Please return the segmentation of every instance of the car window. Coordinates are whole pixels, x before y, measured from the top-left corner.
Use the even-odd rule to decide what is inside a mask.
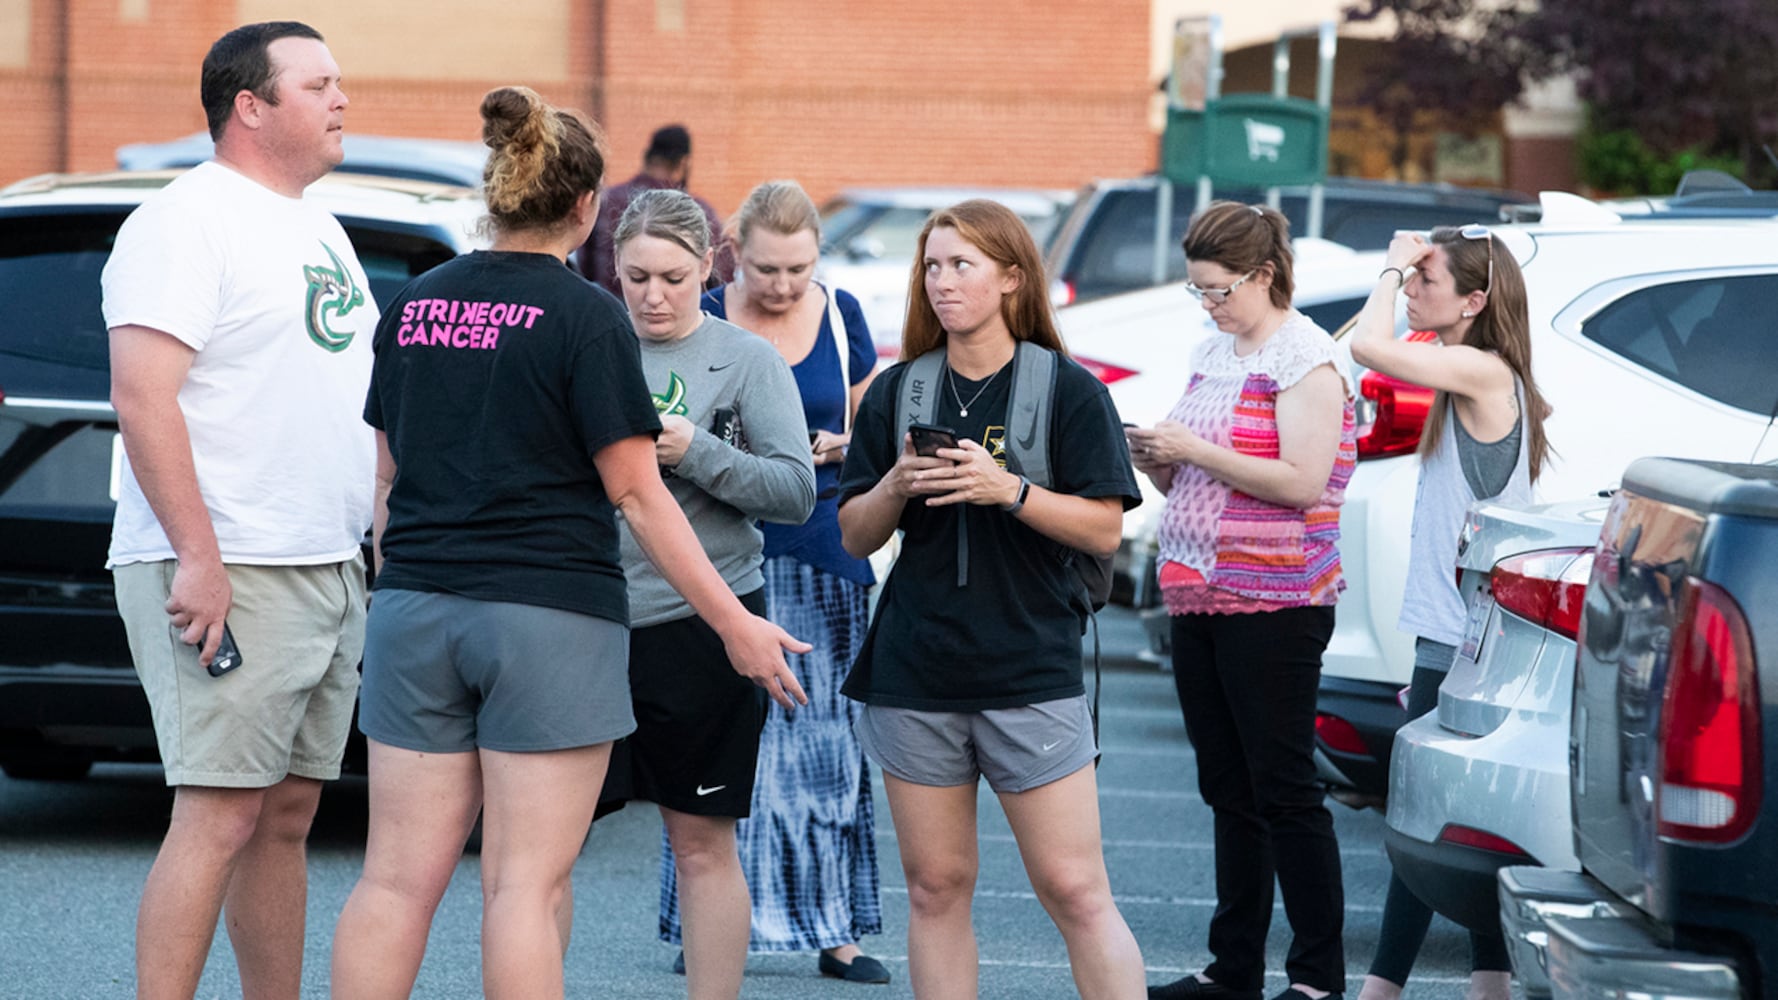
[[[821,217],[822,253],[836,251],[860,228],[877,209],[873,206],[847,201],[831,202],[823,208]]]
[[[0,296],[7,304],[7,321],[0,327],[0,389],[14,395],[104,397],[108,390],[108,337],[100,305],[100,276],[126,211],[60,214],[50,220],[38,215],[0,216]]]
[[[1362,309],[1366,301],[1365,296],[1341,299],[1310,305],[1298,305],[1298,310],[1330,334],[1340,329]]]
[[[1466,224],[1470,222],[1486,222],[1495,217],[1493,213],[1479,214],[1471,208],[1333,201],[1325,207],[1324,236],[1329,240],[1359,249],[1383,248],[1387,246],[1396,232],[1401,230],[1426,231],[1438,226]]]
[[[63,211],[52,214],[19,214],[0,217],[0,294],[8,306],[8,320],[0,329],[0,389],[13,395],[104,400],[108,394],[108,336],[101,307],[101,274],[127,210]],[[377,302],[389,303],[406,281],[456,254],[431,228],[367,220],[342,220],[369,278]]]
[[[1070,274],[1061,275],[1073,283],[1079,301],[1153,285],[1152,272],[1155,208],[1155,190],[1124,190],[1107,192],[1088,227],[1081,233],[1079,253]],[[1167,281],[1185,279],[1185,260],[1179,248],[1195,202],[1176,196],[1167,244]]]
[[[847,240],[847,248],[869,246],[868,256],[877,259],[896,261],[912,260],[917,248],[919,234],[931,212],[925,209],[905,207],[892,207],[883,211]]]
[[[1778,275],[1714,277],[1665,283],[1641,289],[1611,303],[1582,324],[1581,335],[1642,367],[1720,402],[1769,417],[1778,406],[1778,383],[1771,375],[1778,367]]]

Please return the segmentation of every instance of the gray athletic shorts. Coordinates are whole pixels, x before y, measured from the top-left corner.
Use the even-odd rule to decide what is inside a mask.
[[[421,752],[444,753],[486,749],[511,752],[548,751],[593,745],[621,738],[635,729],[628,682],[628,628],[615,621],[575,612],[524,604],[478,600],[450,594],[388,589],[375,591],[367,623],[359,726],[366,736],[385,744]]]
[[[865,754],[887,773],[909,783],[944,787],[971,784],[983,776],[996,793],[1020,793],[1063,778],[1092,763],[1097,754],[1088,698],[1084,695],[1020,707],[972,712],[935,712],[866,705],[854,728]]]

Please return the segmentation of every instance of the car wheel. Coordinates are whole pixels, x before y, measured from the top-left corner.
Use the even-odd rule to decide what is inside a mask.
[[[50,758],[34,760],[15,760],[0,762],[0,771],[10,778],[17,780],[52,781],[72,781],[84,778],[90,773],[93,765],[92,761]]]

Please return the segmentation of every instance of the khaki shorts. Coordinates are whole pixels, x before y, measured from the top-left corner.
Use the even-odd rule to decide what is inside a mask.
[[[320,780],[337,779],[357,693],[366,614],[365,573],[361,557],[346,562],[313,566],[226,566],[234,594],[228,624],[242,655],[242,666],[217,678],[198,663],[198,647],[182,642],[165,609],[176,564],[172,560],[120,565],[114,569],[116,596],[137,671],[149,701],[168,785],[243,788],[266,788],[291,775]]]

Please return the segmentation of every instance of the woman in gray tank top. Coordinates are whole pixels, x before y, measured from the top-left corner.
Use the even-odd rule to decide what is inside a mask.
[[[1398,628],[1416,635],[1416,657],[1408,707],[1410,717],[1430,711],[1462,636],[1466,613],[1454,582],[1457,540],[1469,504],[1484,499],[1527,504],[1548,450],[1542,423],[1548,409],[1532,378],[1529,327],[1524,280],[1515,258],[1486,226],[1436,228],[1429,236],[1403,232],[1391,241],[1383,268],[1354,329],[1351,350],[1354,360],[1384,374],[1438,390],[1419,448],[1421,467],[1411,531],[1408,577]],[[1398,1000],[1433,912],[1392,876],[1376,953],[1358,1000]],[[1471,1000],[1506,1000],[1510,995],[1510,966],[1501,935],[1472,932]],[[1394,337],[1395,295],[1406,293],[1409,328],[1437,333],[1437,343],[1406,342]]]

